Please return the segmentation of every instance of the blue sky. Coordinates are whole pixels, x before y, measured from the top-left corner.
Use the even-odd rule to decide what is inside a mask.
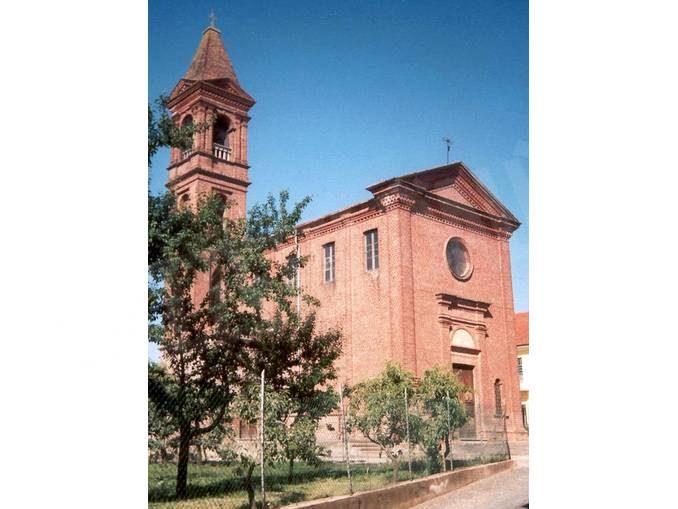
[[[212,8],[242,87],[257,100],[249,127],[250,186],[247,203],[261,202],[269,194],[288,188],[294,200],[310,194],[313,199],[303,218],[308,220],[372,196],[364,188],[377,181],[445,163],[443,136],[454,139],[451,160],[462,160],[523,223],[510,241],[515,305],[516,310],[528,310],[528,2],[523,0],[427,1],[248,1],[244,2],[149,0],[149,101],[170,90],[187,70]],[[163,150],[153,160],[151,187],[154,193],[163,189],[169,152]]]

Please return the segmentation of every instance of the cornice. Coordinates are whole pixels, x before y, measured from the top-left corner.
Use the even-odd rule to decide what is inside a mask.
[[[375,198],[379,201],[380,206],[386,211],[397,209],[411,211],[416,203],[416,198],[411,193],[403,189],[397,188],[390,188],[381,193],[375,194]]]
[[[505,240],[510,238],[511,234],[503,230],[490,227],[474,221],[466,220],[456,215],[452,214],[446,213],[441,210],[433,208],[425,208],[421,210],[414,210],[413,213],[444,224],[453,226],[460,229],[495,239],[501,239]]]
[[[520,222],[513,215],[482,183],[462,162],[458,161],[446,165],[419,171],[381,181],[366,188],[375,195],[395,185],[403,185],[420,193],[437,196],[438,200],[462,208],[474,211],[478,214],[487,216],[506,225],[513,231],[520,226]],[[454,188],[462,194],[473,206],[469,206],[433,193],[426,187],[416,184],[417,179],[426,179],[437,174],[441,177],[449,176],[453,178]],[[485,212],[488,208],[494,212]]]
[[[203,81],[197,81],[190,85],[180,92],[168,102],[168,107],[172,110],[177,108],[185,101],[189,99],[191,95],[196,94],[202,97],[211,97],[219,102],[226,103],[233,107],[248,111],[255,103],[254,99],[250,100],[229,90],[224,89]]]
[[[466,319],[442,313],[438,315],[438,322],[445,325],[451,326],[455,325],[460,326],[467,326],[478,330],[484,333],[487,333],[487,327],[485,323],[473,320]]]
[[[195,149],[188,156],[178,160],[175,162],[170,164],[167,168],[168,171],[179,166],[183,164],[191,158],[197,155],[201,155],[209,158],[216,162],[224,163],[224,160],[216,158],[212,153],[203,150]],[[251,167],[248,164],[236,161],[229,161],[225,164],[240,167],[247,170]]]
[[[410,211],[415,214],[466,230],[494,238],[508,239],[517,226],[498,216],[492,215],[430,192],[408,182],[396,179],[383,188],[372,192],[386,210],[397,208]]]
[[[465,354],[470,355],[476,355],[480,354],[481,350],[480,349],[451,345],[450,348],[452,352]]]
[[[167,182],[166,187],[170,189],[180,183],[190,178],[195,175],[202,175],[226,182],[232,184],[247,187],[252,183],[250,182],[232,177],[198,167],[190,170],[184,174],[177,177]]]
[[[491,304],[484,302],[445,293],[437,293],[436,297],[438,304],[446,307],[450,310],[454,309],[458,309],[477,312],[481,312],[485,318],[491,318],[492,316],[489,309]]]
[[[353,225],[368,221],[384,213],[382,210],[371,208],[367,209],[345,218],[332,222],[327,223],[317,227],[310,227],[305,230],[302,226],[298,227],[299,231],[299,241],[301,242],[338,231]],[[294,240],[291,238],[280,246],[285,248],[293,244]],[[370,202],[366,202],[361,205],[371,205]]]

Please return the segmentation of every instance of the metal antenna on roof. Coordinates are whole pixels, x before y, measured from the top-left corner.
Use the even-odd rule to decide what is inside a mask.
[[[447,164],[449,164],[450,148],[451,150],[452,139],[448,137],[446,137],[441,140],[446,144],[447,158]]]

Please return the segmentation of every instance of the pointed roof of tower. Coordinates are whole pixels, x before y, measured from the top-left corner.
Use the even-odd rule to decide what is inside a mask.
[[[229,56],[224,46],[221,36],[220,31],[213,26],[209,26],[204,32],[197,50],[193,58],[190,66],[183,78],[187,80],[202,81],[224,79],[228,79],[240,86]]]

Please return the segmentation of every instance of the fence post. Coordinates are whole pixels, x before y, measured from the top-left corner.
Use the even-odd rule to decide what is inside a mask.
[[[506,414],[506,407],[505,402],[502,406],[502,415],[503,427],[508,457],[509,461],[511,459],[511,455],[508,437],[507,432],[507,427],[506,422],[508,418]]]
[[[408,449],[408,464],[410,480],[414,479],[413,478],[412,474],[411,453],[410,435],[409,426],[409,411],[408,400],[407,387],[405,387],[405,409],[406,425],[406,429]]]
[[[450,398],[449,391],[450,390],[446,391],[447,401],[447,412],[448,432],[449,454],[450,468],[450,472],[454,469],[453,465],[452,446],[451,441],[452,431],[451,426],[450,403]],[[447,459],[445,459],[445,471],[446,469],[446,463]]]
[[[261,370],[260,398],[260,436],[261,446],[260,451],[261,481],[262,503],[262,509],[266,507],[265,485],[264,468],[264,461],[265,457],[264,452],[265,439],[264,430],[264,414],[265,382],[265,370]]]
[[[350,495],[353,495],[353,490],[351,474],[349,457],[348,438],[345,420],[344,406],[343,399],[343,384],[340,384],[340,408],[341,428],[344,448],[347,471],[349,486],[349,491]]]

